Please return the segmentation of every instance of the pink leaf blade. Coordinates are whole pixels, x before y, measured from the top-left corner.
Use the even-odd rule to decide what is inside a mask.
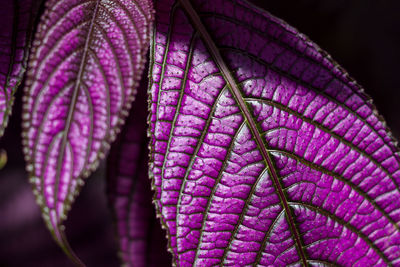
[[[0,13],[2,25],[0,32],[1,41],[0,44],[0,128],[0,138],[8,124],[8,119],[11,114],[14,99],[14,95],[23,78],[27,63],[28,53],[31,43],[34,22],[38,12],[41,1],[27,0],[4,0]]]
[[[161,228],[152,204],[150,181],[148,178],[148,141],[146,137],[146,120],[148,115],[145,106],[147,96],[146,91],[148,79],[142,79],[135,105],[132,109],[126,121],[126,124],[113,146],[108,157],[107,184],[107,191],[110,205],[115,221],[115,226],[119,241],[120,257],[123,264],[127,266],[169,266],[172,260],[166,249],[167,247],[165,233]]]
[[[66,1],[51,0],[46,2],[45,11],[40,21],[33,45],[24,95],[23,136],[24,151],[31,182],[38,202],[42,209],[43,216],[56,241],[71,255],[73,254],[64,236],[63,224],[72,203],[78,194],[85,178],[95,170],[124,122],[135,96],[137,87],[144,67],[153,17],[152,2],[147,0],[130,1],[124,0],[112,1],[95,0],[87,1],[80,0]]]
[[[400,204],[396,200],[400,195],[400,158],[397,143],[363,89],[326,53],[296,30],[277,18],[242,1],[161,1],[156,1],[156,29],[152,42],[150,123],[151,145],[150,169],[155,187],[156,206],[168,231],[171,251],[178,266],[245,265],[306,265],[320,262],[350,266],[355,264],[399,266],[400,244]]]

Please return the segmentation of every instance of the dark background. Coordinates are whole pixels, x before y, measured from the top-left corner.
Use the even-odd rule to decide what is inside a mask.
[[[373,99],[379,111],[385,118],[395,137],[400,138],[400,111],[399,107],[400,93],[400,76],[399,72],[400,56],[400,8],[396,0],[351,0],[254,0],[255,3],[294,26],[323,48],[359,82]],[[22,90],[20,88],[9,126],[0,142],[0,148],[4,148],[8,155],[8,162],[5,168],[0,171],[0,266],[71,266],[67,258],[56,245],[44,225],[27,180],[21,148],[21,108],[20,99]],[[102,167],[87,180],[86,184],[74,205],[66,224],[68,238],[72,247],[88,266],[119,266],[116,254],[117,243],[114,236],[112,222],[105,195],[104,163]]]

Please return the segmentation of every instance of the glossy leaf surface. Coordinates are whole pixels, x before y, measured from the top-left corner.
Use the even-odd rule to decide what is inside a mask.
[[[148,79],[143,79],[134,105],[123,129],[113,146],[108,157],[108,179],[107,188],[110,206],[113,212],[117,234],[119,238],[120,257],[124,265],[129,266],[145,267],[148,266],[170,266],[172,261],[171,256],[167,251],[166,233],[161,228],[154,209],[152,202],[150,183],[148,176],[148,140],[146,137],[146,122],[147,116],[146,99],[147,95],[146,92]]]
[[[65,242],[61,226],[66,217],[67,211],[83,183],[82,179],[88,176],[96,167],[114,138],[127,114],[134,96],[144,65],[153,13],[151,1],[145,0],[132,1],[128,0],[105,1],[101,0],[51,0],[46,2],[46,10],[39,24],[30,59],[24,99],[24,108],[23,121],[24,150],[27,162],[27,166],[38,202],[42,208],[45,220],[57,241],[63,246]]]
[[[158,0],[156,4],[156,30],[153,37],[150,94],[151,172],[157,208],[168,231],[171,251],[178,266],[239,266],[250,265],[273,266],[328,265],[353,266],[400,266],[400,166],[400,157],[397,145],[369,98],[358,84],[322,50],[295,29],[266,12],[258,9],[243,1],[215,0]]]
[[[37,0],[3,0],[1,4],[0,13],[0,20],[1,24],[0,31],[0,136],[2,136],[8,122],[8,117],[10,116],[14,99],[14,94],[22,79],[25,71],[32,34],[33,26],[41,1]]]

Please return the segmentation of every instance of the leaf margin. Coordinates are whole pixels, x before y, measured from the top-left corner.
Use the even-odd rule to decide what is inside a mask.
[[[30,127],[29,89],[35,79],[34,72],[35,65],[38,61],[34,54],[41,48],[43,40],[37,40],[44,31],[39,26],[46,23],[52,12],[53,6],[50,5],[50,1],[46,1],[44,7],[45,9],[39,20],[37,30],[33,37],[33,41],[27,61],[27,67],[26,78],[22,100],[22,133],[21,131],[24,159],[26,164],[25,168],[28,173],[28,179],[31,185],[35,199],[40,208],[42,215],[44,221],[53,238],[73,263],[77,266],[86,266],[74,252],[70,246],[65,234],[65,226],[62,224],[67,220],[67,215],[80,192],[87,178],[98,168],[101,162],[107,155],[110,149],[112,143],[116,140],[124,125],[134,102],[135,101],[143,71],[145,70],[146,57],[154,23],[155,13],[153,1],[148,0],[149,6],[149,15],[146,19],[146,28],[147,32],[146,37],[142,39],[141,46],[140,60],[137,70],[133,77],[134,82],[131,89],[132,91],[130,95],[126,95],[126,105],[121,106],[115,128],[108,130],[107,136],[102,141],[94,162],[87,167],[79,176],[75,178],[77,183],[76,191],[68,194],[64,204],[65,208],[60,216],[60,220],[55,228],[51,222],[48,206],[46,207],[43,195],[39,192],[35,186],[36,181],[41,179],[34,174],[34,158],[29,157],[29,140],[28,131]],[[97,5],[103,0],[93,0]],[[133,1],[137,7],[136,0]],[[96,16],[92,15],[94,21]]]

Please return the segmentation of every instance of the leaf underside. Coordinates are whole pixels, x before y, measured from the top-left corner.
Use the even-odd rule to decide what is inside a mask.
[[[295,29],[266,12],[240,0],[158,0],[156,4],[157,17],[151,47],[150,118],[150,171],[155,192],[154,200],[162,222],[168,232],[170,250],[177,266],[239,266],[250,265],[273,266],[330,266],[400,266],[400,166],[400,157],[397,144],[370,99],[359,85],[325,52]]]
[[[32,34],[32,29],[41,1],[37,0],[2,0],[0,11],[1,24],[0,31],[0,138],[8,124],[8,119],[11,113],[12,107],[14,100],[14,94],[22,79],[25,71]]]
[[[126,124],[113,145],[108,156],[107,171],[107,190],[110,206],[112,210],[115,222],[116,231],[119,239],[120,255],[121,260],[124,266],[148,267],[169,266],[172,260],[170,254],[166,251],[167,243],[165,233],[161,228],[152,204],[151,191],[148,176],[148,141],[146,137],[146,124],[147,114],[145,105],[147,96],[146,91],[148,79],[142,79],[139,89],[135,104],[126,120]]]
[[[29,61],[29,67],[24,95],[23,134],[24,151],[31,182],[38,202],[42,209],[44,218],[55,239],[66,251],[70,250],[65,240],[62,223],[85,178],[97,167],[99,161],[108,150],[126,116],[136,93],[136,89],[144,66],[153,14],[152,3],[148,0],[118,0],[114,1],[96,0],[49,0],[38,27]]]

